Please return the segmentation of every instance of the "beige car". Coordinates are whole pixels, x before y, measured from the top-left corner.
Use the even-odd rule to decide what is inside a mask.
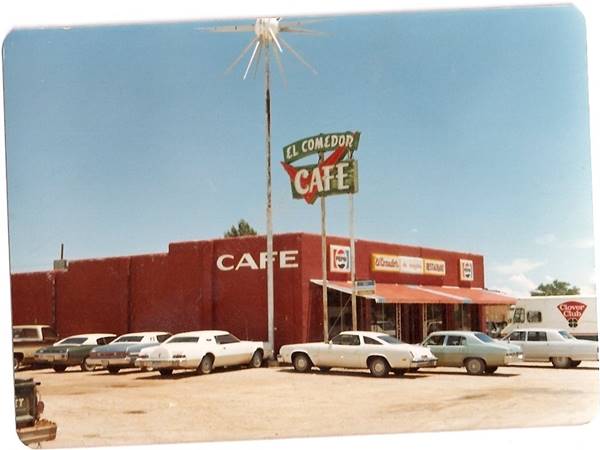
[[[383,333],[363,331],[346,331],[339,334],[327,343],[321,342],[304,343],[285,345],[280,348],[278,361],[292,365],[297,372],[309,372],[314,365],[322,371],[327,371],[333,368],[364,369],[368,368],[374,377],[385,377],[391,371],[399,376],[411,369],[436,366],[437,359],[430,350],[421,346],[404,343],[393,337]]]
[[[583,361],[598,361],[599,357],[598,352],[598,341],[579,340],[566,330],[545,328],[523,328],[516,329],[504,338],[503,342],[507,342],[518,345],[522,348],[524,361],[533,361],[546,362],[550,361],[555,368],[575,368]]]
[[[41,348],[49,346],[55,343],[59,339],[53,328],[48,325],[18,325],[13,327],[13,356],[14,370],[17,371],[21,366],[34,364],[35,358],[35,353]]]

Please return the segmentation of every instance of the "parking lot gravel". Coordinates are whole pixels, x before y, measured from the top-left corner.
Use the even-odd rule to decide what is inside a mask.
[[[470,376],[462,369],[447,368],[423,369],[416,373],[378,379],[371,377],[367,371],[332,370],[325,374],[315,369],[309,374],[296,373],[289,367],[220,370],[208,375],[197,375],[192,372],[177,372],[171,377],[162,377],[156,372],[125,370],[115,376],[102,371],[84,373],[73,367],[60,374],[48,369],[19,371],[18,377],[32,377],[41,382],[40,388],[46,407],[43,416],[59,424],[56,441],[44,443],[45,448],[253,439],[267,438],[458,430],[581,424],[590,421],[598,412],[599,376],[598,363],[584,363],[577,369],[558,370],[549,365],[532,363],[500,368],[495,375]]]

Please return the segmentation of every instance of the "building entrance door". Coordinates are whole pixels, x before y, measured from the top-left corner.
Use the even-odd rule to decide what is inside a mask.
[[[423,305],[419,304],[402,304],[401,306],[401,341],[409,343],[420,343],[423,339],[423,322],[424,312]]]

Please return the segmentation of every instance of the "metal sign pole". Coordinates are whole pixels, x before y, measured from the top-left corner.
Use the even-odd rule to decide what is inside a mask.
[[[352,329],[356,332],[358,328],[357,321],[357,313],[356,290],[355,282],[356,278],[355,271],[355,250],[354,227],[354,204],[353,199],[354,195],[351,193],[349,194],[350,226],[350,249],[351,271],[352,296],[351,300],[352,316]]]
[[[273,244],[272,221],[272,207],[271,166],[271,116],[270,93],[270,75],[269,58],[265,57],[265,104],[266,122],[265,145],[267,189],[266,222],[267,252],[267,305],[268,315],[267,319],[268,323],[268,341],[274,355],[274,299],[273,266]],[[264,42],[266,53],[268,56],[269,48],[269,40]]]
[[[323,329],[324,337],[323,335],[324,342],[329,342],[328,323],[328,309],[327,286],[327,271],[326,232],[326,209],[325,198],[323,195],[320,199],[321,211],[321,239],[322,261],[322,291],[323,313]],[[324,156],[322,152],[319,157],[319,162],[323,162]]]

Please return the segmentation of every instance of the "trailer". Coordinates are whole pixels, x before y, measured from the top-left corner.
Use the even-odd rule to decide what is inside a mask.
[[[501,336],[506,336],[516,329],[540,327],[566,330],[579,339],[598,340],[596,296],[589,296],[569,295],[567,296],[535,296],[518,298],[516,304],[510,307],[507,319],[508,325],[501,332]]]

